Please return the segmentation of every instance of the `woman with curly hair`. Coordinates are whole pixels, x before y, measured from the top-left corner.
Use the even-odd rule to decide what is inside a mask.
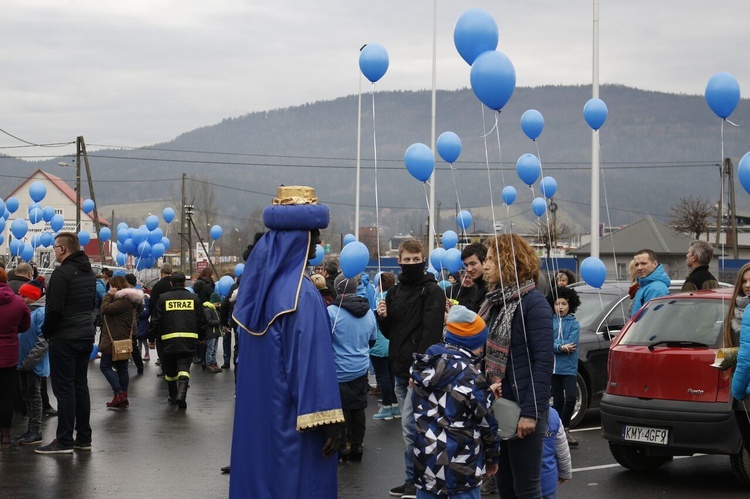
[[[552,311],[543,294],[534,287],[539,274],[539,260],[537,254],[524,239],[514,234],[504,234],[491,237],[486,241],[487,255],[484,264],[484,278],[490,288],[479,313],[488,326],[489,333],[485,351],[485,373],[490,384],[502,383],[502,397],[517,402],[521,409],[515,439],[503,441],[501,445],[497,481],[500,497],[541,497],[541,466],[543,445],[548,423],[548,404],[554,357],[553,348]]]
[[[574,315],[581,303],[580,299],[574,288],[563,286],[557,289],[557,299],[547,297],[554,310],[553,323],[555,362],[552,383],[553,406],[559,414],[570,447],[577,447],[578,443],[569,433],[570,420],[574,412],[577,394],[576,384],[578,367],[578,352],[577,348],[579,340],[580,326]]]

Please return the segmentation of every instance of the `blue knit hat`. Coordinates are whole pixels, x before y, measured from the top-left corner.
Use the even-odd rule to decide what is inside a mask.
[[[463,306],[459,305],[454,305],[449,311],[445,328],[445,341],[452,344],[465,347],[470,350],[474,350],[483,346],[487,340],[488,330],[484,321],[479,315]]]

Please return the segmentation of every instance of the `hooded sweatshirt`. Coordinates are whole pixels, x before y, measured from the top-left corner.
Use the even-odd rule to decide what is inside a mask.
[[[332,327],[332,339],[338,382],[345,383],[366,375],[369,367],[369,354],[370,342],[374,343],[377,337],[376,319],[370,308],[367,298],[351,295],[341,295],[327,308]]]
[[[78,251],[66,258],[59,267],[54,270],[51,276],[47,293],[45,320],[42,329],[45,338],[51,341],[60,339],[71,340],[87,340],[93,342],[95,335],[95,330],[92,313],[95,305],[96,297],[96,278],[88,258],[83,251]]]
[[[18,335],[30,328],[30,313],[23,298],[15,294],[7,283],[0,283],[0,317],[2,317],[2,321],[0,321],[0,368],[16,367],[18,360]]]
[[[660,263],[652,273],[644,277],[639,277],[637,280],[639,287],[633,300],[632,311],[631,316],[635,315],[648,301],[654,298],[667,295],[669,294],[669,287],[671,280],[664,270]]]

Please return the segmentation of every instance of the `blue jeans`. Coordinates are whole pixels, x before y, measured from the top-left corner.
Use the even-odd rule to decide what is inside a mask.
[[[453,494],[446,496],[441,496],[425,491],[421,489],[417,489],[417,499],[441,499],[447,497],[453,499],[480,499],[481,497],[480,486],[465,492]]]
[[[74,427],[76,432],[76,440],[81,443],[91,443],[92,431],[90,425],[90,400],[87,379],[88,364],[93,345],[93,340],[71,340],[53,339],[49,346],[50,376],[53,392],[58,402],[58,411],[56,437],[60,445],[66,447],[72,447],[74,442],[73,437]]]
[[[219,337],[215,338],[209,339],[206,342],[206,348],[205,361],[206,365],[211,365],[216,364],[216,355]]]
[[[538,421],[534,433],[524,438],[501,442],[498,473],[496,479],[500,498],[531,499],[542,499],[541,482],[541,474],[543,447],[545,435],[548,427],[548,411],[546,409],[538,414]]]
[[[370,355],[370,357],[375,373],[376,380],[380,388],[381,393],[382,405],[386,407],[398,403],[394,392],[394,376],[390,369],[388,357],[378,357]]]
[[[395,384],[394,388],[401,414],[402,433],[405,446],[405,482],[414,483],[414,477],[413,464],[414,460],[414,447],[416,431],[413,409],[413,390],[408,387],[409,383],[409,378],[395,377]]]
[[[102,353],[100,360],[100,370],[103,374],[112,388],[114,393],[127,392],[129,384],[128,360],[112,361],[112,354]]]

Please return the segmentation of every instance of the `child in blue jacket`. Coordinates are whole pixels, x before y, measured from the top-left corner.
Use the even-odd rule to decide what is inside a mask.
[[[556,499],[556,492],[558,483],[564,483],[568,481],[572,478],[572,467],[569,447],[565,431],[558,414],[556,410],[551,407],[549,411],[548,422],[548,429],[545,435],[542,462],[541,482],[543,499]]]
[[[567,436],[568,444],[572,447],[578,446],[578,442],[570,435],[569,430],[570,421],[574,411],[577,393],[578,349],[580,325],[573,315],[580,305],[580,300],[574,288],[563,286],[557,288],[557,296],[550,295],[549,299],[554,309],[553,324],[555,360],[552,381],[553,406],[559,414]]]

